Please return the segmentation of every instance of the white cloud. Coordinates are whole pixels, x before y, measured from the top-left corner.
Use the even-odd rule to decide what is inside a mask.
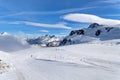
[[[39,30],[39,32],[48,33],[50,31],[46,30]]]
[[[35,26],[40,27],[53,28],[58,28],[69,29],[73,29],[71,27],[67,26],[66,25],[62,23],[52,24],[46,24],[42,23],[30,22],[24,21],[23,23],[26,25]]]
[[[0,21],[0,24],[17,24],[15,25],[19,24],[21,24],[17,21],[10,22],[8,21]]]
[[[71,21],[79,22],[84,23],[96,23],[108,25],[115,25],[120,24],[120,20],[116,20],[112,19],[102,18],[98,16],[89,14],[81,14],[78,13],[74,14],[70,14],[63,16],[63,19]]]
[[[59,28],[64,29],[72,29],[72,27],[66,26],[66,23],[59,23],[53,24],[39,23],[35,22],[23,21],[15,21],[11,22],[5,21],[0,21],[1,24],[13,24],[17,25],[22,24],[26,25],[39,27],[52,28],[56,28],[61,29]]]

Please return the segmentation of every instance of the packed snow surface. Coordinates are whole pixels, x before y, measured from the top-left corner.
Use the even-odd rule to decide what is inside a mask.
[[[102,42],[98,42],[82,44],[72,45],[59,47],[47,48],[35,47],[29,48],[25,50],[17,51],[10,53],[8,53],[0,52],[0,57],[3,61],[5,63],[9,65],[10,67],[0,75],[0,80],[120,80],[120,45],[113,42],[120,41],[120,40],[113,40],[115,41]]]

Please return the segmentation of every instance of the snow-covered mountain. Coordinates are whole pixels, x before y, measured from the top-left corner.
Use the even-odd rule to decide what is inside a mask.
[[[119,31],[120,31],[119,27],[109,27],[101,25],[95,23],[86,28],[78,30],[71,31],[71,33],[64,39],[67,39],[66,43],[63,44],[71,44],[73,43],[77,45],[73,45],[65,46],[53,47],[45,48],[37,46],[38,47],[29,47],[29,45],[24,40],[12,35],[5,32],[0,34],[0,80],[120,80],[120,40]],[[42,36],[38,38],[38,40],[36,44],[38,44],[38,42],[46,44],[52,42],[61,40],[58,37],[45,35],[47,36]],[[37,38],[32,40],[35,42]],[[76,44],[79,43],[83,43],[84,41],[84,44]],[[2,51],[7,51],[8,53],[4,52]]]
[[[60,42],[63,38],[64,37],[59,37],[54,35],[50,36],[52,35],[44,35],[46,36],[41,36],[37,38],[27,39],[27,42],[30,44],[35,44],[43,46],[46,46],[53,42],[57,42],[55,43]],[[58,44],[59,44],[60,43],[58,43]]]
[[[60,45],[73,44],[83,43],[95,41],[103,41],[116,39],[120,39],[120,26],[119,25],[115,26],[111,26],[96,24],[98,23],[95,23],[91,24],[88,28],[78,29],[80,30],[75,30],[71,31],[69,35],[65,37],[61,43],[60,44]]]
[[[30,47],[24,39],[21,39],[17,37],[6,32],[4,32],[0,34],[0,50],[5,51],[9,52],[7,51],[11,52],[9,51],[15,51],[28,48]]]

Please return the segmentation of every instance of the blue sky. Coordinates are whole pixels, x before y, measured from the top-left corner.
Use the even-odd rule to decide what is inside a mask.
[[[97,22],[100,23],[103,21],[107,23],[120,23],[120,0],[0,0],[0,32],[8,32],[14,34],[18,34],[22,32],[22,33],[29,34],[34,34],[38,35],[45,34],[50,34],[65,35],[69,33],[72,29],[77,29],[88,26],[90,24],[94,22],[96,22],[96,18],[97,20]],[[94,19],[95,17],[95,21]]]

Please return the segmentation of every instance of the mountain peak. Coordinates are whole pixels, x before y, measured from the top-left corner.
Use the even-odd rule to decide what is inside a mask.
[[[88,26],[90,27],[87,28],[96,28],[100,26],[101,26],[101,25],[97,23],[94,23]]]
[[[2,32],[1,35],[3,36],[10,35],[10,34],[6,32]]]

